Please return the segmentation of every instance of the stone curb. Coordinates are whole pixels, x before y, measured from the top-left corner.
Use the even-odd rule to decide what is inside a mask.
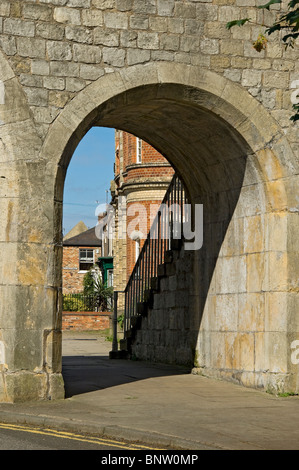
[[[0,411],[0,422],[8,424],[15,424],[36,426],[45,428],[46,427],[53,429],[75,433],[88,434],[100,437],[112,439],[119,439],[128,442],[141,443],[145,445],[157,446],[157,450],[164,450],[165,447],[168,450],[227,450],[211,443],[204,443],[196,441],[185,440],[176,436],[144,431],[120,426],[112,426],[103,424],[91,423],[86,424],[83,421],[57,417],[54,418],[47,415],[41,415],[35,416],[24,413],[13,413],[9,411]]]

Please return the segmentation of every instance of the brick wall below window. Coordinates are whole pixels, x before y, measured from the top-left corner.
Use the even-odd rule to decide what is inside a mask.
[[[103,330],[111,328],[111,324],[112,312],[63,312],[62,317],[62,330],[78,330],[76,331],[85,330]]]

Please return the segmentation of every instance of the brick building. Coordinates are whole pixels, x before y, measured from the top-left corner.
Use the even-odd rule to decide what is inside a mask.
[[[102,241],[97,238],[95,231],[95,227],[82,232],[70,238],[64,239],[63,246],[63,269],[62,273],[63,277],[63,294],[82,292],[83,288],[83,278],[90,268],[92,268],[102,254]]]
[[[163,156],[147,143],[133,135],[116,129],[115,134],[115,154],[114,179],[111,184],[112,205],[115,214],[113,234],[108,235],[112,225],[105,226],[101,235],[93,228],[82,232],[70,238],[66,236],[64,240],[63,259],[63,294],[82,291],[84,275],[93,265],[97,264],[107,285],[111,285],[111,278],[115,290],[123,291],[127,283],[145,239],[150,229],[152,221],[158,209],[174,173],[173,168]],[[98,215],[98,222],[108,214],[104,213]]]
[[[115,165],[115,177],[111,189],[112,201],[115,211],[115,231],[113,251],[114,255],[114,286],[115,290],[123,291],[125,287],[150,228],[152,220],[158,209],[174,173],[173,168],[163,156],[147,143],[135,136],[120,130],[116,130],[115,135],[116,150]]]

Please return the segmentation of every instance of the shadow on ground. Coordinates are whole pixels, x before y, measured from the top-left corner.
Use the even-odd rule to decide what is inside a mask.
[[[127,360],[113,360],[106,356],[94,356],[90,357],[86,356],[64,356],[63,361],[62,373],[64,378],[66,399],[73,396],[120,385],[149,378],[156,377],[184,374],[190,373],[190,369],[159,364],[151,364]]]
[[[175,375],[190,374],[190,369],[179,366],[156,364],[139,361],[112,359],[109,358],[109,352],[111,345],[98,336],[72,332],[73,334],[63,335],[62,373],[65,386],[65,395],[67,399],[73,396],[108,388],[149,378]]]

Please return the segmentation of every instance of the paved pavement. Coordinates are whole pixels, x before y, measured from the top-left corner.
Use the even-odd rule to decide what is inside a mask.
[[[18,423],[50,427],[75,432],[96,434],[111,438],[124,439],[164,448],[191,450],[299,450],[299,397],[278,397],[230,383],[207,378],[193,374],[181,367],[151,364],[135,361],[109,359],[111,344],[101,336],[92,332],[83,333],[63,332],[63,371],[67,399],[50,402],[33,402],[22,404],[0,404],[0,422]]]

